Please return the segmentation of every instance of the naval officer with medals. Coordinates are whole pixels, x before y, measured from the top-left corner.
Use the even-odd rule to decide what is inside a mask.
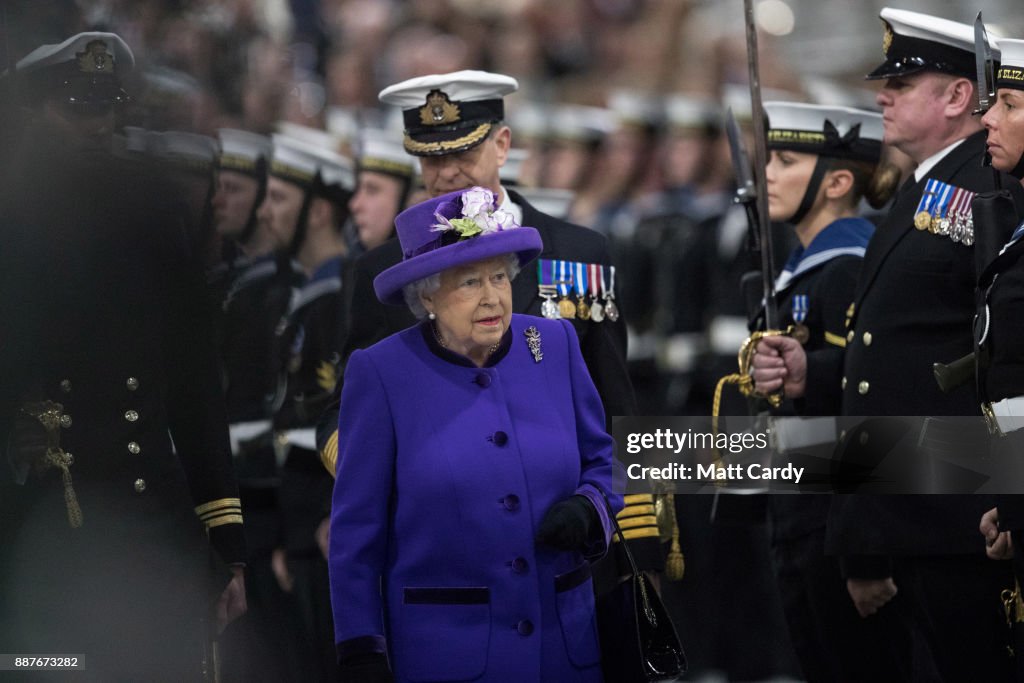
[[[905,153],[918,165],[868,245],[851,312],[846,347],[822,359],[808,357],[794,340],[779,337],[762,340],[755,358],[755,377],[762,392],[783,388],[790,398],[804,397],[804,408],[855,416],[980,416],[978,396],[970,385],[942,394],[933,376],[933,363],[963,356],[972,351],[971,326],[975,311],[974,291],[977,273],[973,248],[973,221],[967,193],[989,192],[995,184],[991,170],[982,167],[986,136],[973,112],[977,102],[974,32],[970,26],[914,12],[882,9],[884,62],[867,77],[885,80],[876,99],[883,110],[886,143]],[[839,555],[850,598],[878,635],[879,648],[892,655],[895,676],[910,678],[936,672],[945,680],[998,680],[1006,676],[1005,623],[997,599],[1006,582],[1005,569],[987,561],[977,538],[978,519],[992,505],[986,496],[849,495],[833,497],[826,548]],[[841,458],[872,457],[882,434],[859,428],[846,435]],[[930,657],[916,656],[924,640]],[[834,382],[840,383],[841,399],[837,406]],[[926,227],[921,212],[931,216]]]

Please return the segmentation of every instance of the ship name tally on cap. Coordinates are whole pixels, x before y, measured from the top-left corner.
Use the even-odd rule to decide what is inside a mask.
[[[358,167],[359,171],[368,171],[390,175],[403,179],[412,178],[416,173],[418,165],[418,159],[408,154],[403,146],[398,142],[396,132],[380,129],[364,129],[361,133],[359,141]]]
[[[431,75],[407,80],[384,89],[378,96],[383,103],[399,106],[403,111],[405,151],[417,156],[433,156],[461,152],[480,144],[490,133],[494,124],[504,119],[504,96],[518,89],[518,83],[514,78],[488,72],[467,70],[446,74]]]
[[[332,150],[330,146],[316,145],[280,134],[274,134],[272,158],[269,170],[270,175],[297,185],[304,189],[318,191],[322,194],[332,188],[337,188],[349,192],[353,191],[355,184],[353,165],[351,161]]]
[[[838,107],[790,102],[764,102],[764,108],[770,121],[766,136],[768,149],[789,150],[829,157],[877,162],[881,152],[881,143],[883,136],[883,124],[881,115],[874,112],[846,107]]]
[[[219,169],[255,176],[259,175],[259,160],[267,161],[271,156],[271,139],[267,136],[243,130],[223,128],[218,130],[218,134],[221,150],[219,158]]]
[[[1015,40],[1003,39],[998,42],[1001,53],[1001,64],[997,74],[996,83],[997,88],[1007,88],[1024,90],[1024,40]]]

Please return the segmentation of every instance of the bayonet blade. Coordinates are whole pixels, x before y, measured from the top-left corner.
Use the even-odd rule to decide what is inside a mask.
[[[978,99],[979,105],[976,113],[984,114],[990,107],[994,98],[994,62],[992,52],[983,20],[981,11],[979,11],[974,27],[975,47]]]
[[[757,229],[760,245],[760,256],[763,287],[765,295],[765,319],[766,329],[771,330],[777,329],[778,322],[774,292],[774,259],[772,251],[772,239],[769,218],[765,176],[767,157],[765,119],[761,93],[757,33],[752,0],[744,0],[749,83],[752,109],[753,151],[753,165],[752,169],[754,180]]]
[[[745,203],[756,201],[756,191],[749,157],[746,151],[741,131],[731,107],[727,109],[726,122],[726,130],[737,187],[736,192],[736,202]]]

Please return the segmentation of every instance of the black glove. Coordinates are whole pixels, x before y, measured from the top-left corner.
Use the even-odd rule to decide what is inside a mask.
[[[597,512],[589,499],[581,495],[574,495],[551,506],[541,522],[536,537],[536,542],[563,551],[584,551],[591,536],[591,531],[599,522]]]
[[[339,664],[337,682],[342,683],[394,683],[394,678],[389,668],[386,656],[381,653],[366,653],[352,656],[344,660]]]

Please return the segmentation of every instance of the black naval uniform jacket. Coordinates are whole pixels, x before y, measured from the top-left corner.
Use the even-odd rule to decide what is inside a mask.
[[[302,283],[305,277],[292,261],[279,256],[268,255],[249,264],[234,279],[221,303],[223,336],[221,352],[224,371],[224,381],[229,423],[267,419],[271,413],[271,402],[276,386],[274,339],[280,323],[286,313],[293,293]]]
[[[985,360],[979,368],[979,386],[985,400],[992,402],[1024,395],[1024,259],[1024,239],[1018,239],[1005,247],[1005,251],[990,262],[979,279],[980,291],[979,305],[987,307],[988,330],[983,343],[979,343],[979,350]],[[1000,528],[1015,531],[1015,544],[1020,542],[1020,533],[1024,528],[1024,495],[1001,495],[997,497]],[[1024,443],[1024,431],[1019,430],[1002,437],[993,437],[993,450],[1000,457],[1013,459],[1010,472],[1019,473],[1017,465]],[[1013,561],[1019,572],[1024,565],[1019,549]],[[981,342],[980,336],[976,336],[976,341]]]
[[[331,399],[336,384],[341,331],[342,259],[334,258],[321,266],[293,299],[277,336],[279,392],[276,402],[278,406],[273,419],[274,430],[286,438],[296,430],[309,431],[310,439],[290,438],[288,455],[283,466],[279,496],[284,547],[292,555],[316,556],[319,552],[315,540],[315,533],[319,523],[329,515],[333,479],[321,464],[317,451],[309,447],[318,419]]]
[[[972,352],[972,321],[975,311],[974,289],[977,276],[972,248],[914,226],[914,216],[928,179],[934,179],[975,192],[991,191],[994,182],[991,170],[982,166],[986,132],[972,134],[947,154],[919,182],[901,188],[890,211],[869,243],[850,316],[845,352],[830,354],[829,359],[809,359],[806,403],[827,414],[829,405],[846,416],[971,416],[981,414],[975,390],[968,386],[943,395],[934,379],[932,364],[956,359]],[[850,577],[878,578],[890,575],[886,555],[931,555],[981,552],[976,527],[983,512],[993,505],[987,496],[887,496],[853,495],[834,497],[829,523],[829,551],[848,556],[875,556],[845,564]],[[820,379],[838,377],[842,391],[841,407],[828,400],[835,391]],[[852,449],[877,447],[876,441],[859,437],[843,442]]]
[[[57,149],[52,157],[33,157],[5,187],[0,264],[0,314],[5,322],[0,337],[0,492],[0,606],[0,621],[15,629],[18,638],[37,638],[39,629],[50,629],[45,641],[58,649],[96,639],[89,666],[94,672],[117,671],[121,664],[102,651],[107,645],[141,661],[146,647],[177,653],[188,636],[201,636],[200,617],[231,578],[222,563],[245,562],[242,517],[228,440],[220,378],[201,268],[192,258],[173,198],[177,195],[134,164],[98,155],[86,163]],[[70,527],[61,471],[32,460],[33,450],[18,447],[10,438],[38,428],[24,413],[34,401],[62,405],[59,445],[70,457],[68,473],[83,518],[80,528]]]

